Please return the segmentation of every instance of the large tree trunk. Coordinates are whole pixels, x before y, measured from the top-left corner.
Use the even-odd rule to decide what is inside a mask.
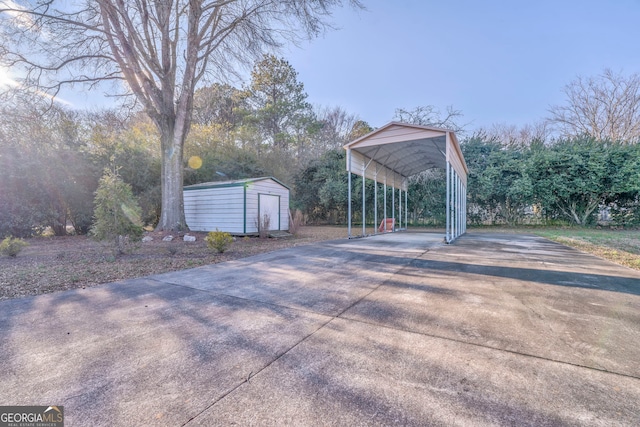
[[[183,188],[183,142],[186,137],[184,130],[181,132],[182,127],[168,126],[163,126],[164,129],[160,129],[162,153],[162,179],[161,183],[162,199],[161,215],[156,230],[173,231],[183,231],[188,229],[185,218],[184,211]]]
[[[193,107],[193,99],[196,80],[196,68],[198,60],[198,20],[202,11],[199,3],[193,1],[189,15],[187,33],[188,40],[179,98],[175,99],[176,89],[174,70],[166,75],[162,85],[162,102],[157,116],[153,110],[150,115],[160,130],[162,153],[162,208],[160,220],[157,229],[167,231],[177,231],[188,230],[184,212],[183,185],[183,152],[184,144],[190,129]],[[171,52],[175,55],[176,51],[166,48],[165,53]],[[174,57],[170,62],[175,66],[176,62]],[[167,56],[165,60],[170,61]]]

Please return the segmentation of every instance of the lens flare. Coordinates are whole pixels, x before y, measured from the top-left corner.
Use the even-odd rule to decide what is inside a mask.
[[[140,215],[136,212],[135,208],[134,208],[123,203],[122,202],[121,207],[122,211],[127,218],[128,218],[130,222],[136,225],[140,225],[141,224],[141,220]]]
[[[197,169],[201,168],[203,163],[202,159],[198,156],[191,156],[188,161],[188,166],[193,169]]]

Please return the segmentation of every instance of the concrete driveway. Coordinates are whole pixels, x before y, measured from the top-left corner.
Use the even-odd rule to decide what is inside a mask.
[[[364,239],[337,241],[288,249],[227,263],[71,291],[0,302],[0,405],[64,405],[67,426],[360,425],[591,425],[595,426],[640,425],[640,272],[633,271],[534,236],[469,233],[450,245],[442,244],[442,236],[425,233],[398,233]]]

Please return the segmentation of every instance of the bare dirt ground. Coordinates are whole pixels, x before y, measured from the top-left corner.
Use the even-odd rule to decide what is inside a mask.
[[[237,238],[227,251],[221,254],[209,250],[204,239],[206,232],[189,232],[198,239],[194,242],[183,242],[183,234],[175,234],[173,241],[167,242],[162,240],[168,233],[146,233],[154,239],[150,242],[138,243],[132,252],[124,255],[116,256],[110,247],[92,240],[86,236],[40,237],[26,240],[29,245],[15,258],[0,256],[0,300],[47,293],[63,290],[88,287],[110,282],[222,262],[246,257],[275,250],[327,240],[345,238],[347,234],[346,227],[318,226],[304,226],[294,237],[274,239],[262,239],[255,237]]]

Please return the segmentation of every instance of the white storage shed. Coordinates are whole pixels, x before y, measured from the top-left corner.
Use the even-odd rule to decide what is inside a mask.
[[[289,199],[290,189],[285,185],[273,177],[263,177],[239,180],[203,183],[184,187],[184,205],[186,221],[190,231],[213,231],[218,230],[228,232],[234,235],[258,234],[259,218],[269,217],[269,231],[281,230],[285,231],[289,229]]]

